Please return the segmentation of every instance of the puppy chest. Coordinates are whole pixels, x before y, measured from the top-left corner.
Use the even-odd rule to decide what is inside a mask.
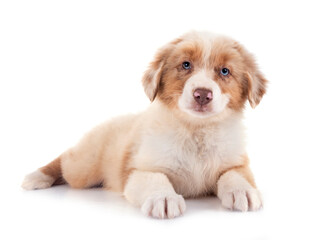
[[[182,147],[176,153],[170,157],[167,163],[168,167],[164,169],[165,174],[167,174],[175,189],[179,193],[187,197],[192,196],[196,196],[210,192],[214,187],[216,183],[218,169],[222,163],[222,159],[217,150],[219,147],[216,143],[211,141],[201,134],[194,134],[191,138],[185,139],[187,140],[180,145],[173,144],[175,145],[173,147],[177,148]],[[170,171],[171,167],[173,171]]]
[[[145,170],[149,170],[163,172],[168,176],[177,192],[186,196],[194,196],[209,192],[216,184],[217,174],[220,167],[235,158],[235,151],[230,148],[234,145],[226,138],[219,139],[218,135],[211,132],[186,133],[174,131],[175,132],[166,132],[154,135],[145,136],[142,146],[136,159],[136,167]]]

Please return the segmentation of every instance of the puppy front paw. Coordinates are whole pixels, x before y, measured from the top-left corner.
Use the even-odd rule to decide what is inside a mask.
[[[151,196],[146,199],[141,208],[141,210],[145,215],[150,216],[161,219],[166,218],[174,218],[179,216],[183,214],[186,208],[185,202],[183,197],[180,195],[174,193],[168,194],[163,193],[159,193]]]
[[[219,196],[221,200],[222,205],[227,208],[232,210],[245,211],[252,210],[250,211],[255,211],[261,208],[262,206],[262,200],[261,195],[257,189],[251,188],[252,189],[244,190],[236,190],[225,192],[220,196]]]

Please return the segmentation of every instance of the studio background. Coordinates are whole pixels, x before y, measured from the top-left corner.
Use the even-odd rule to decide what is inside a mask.
[[[1,239],[184,239],[188,238],[197,239],[323,239],[322,218],[324,212],[323,175],[323,124],[324,82],[323,71],[324,39],[323,28],[324,16],[321,1],[88,1],[14,1],[0,1],[0,127],[1,195],[0,199]],[[230,36],[239,41],[255,55],[261,70],[269,81],[268,92],[256,109],[246,106],[247,147],[256,181],[264,199],[264,210],[244,213],[226,211],[217,198],[188,199],[185,216],[172,220],[155,220],[142,216],[139,209],[132,207],[118,194],[97,189],[77,190],[62,186],[40,191],[23,191],[20,187],[24,175],[46,164],[77,142],[84,133],[103,121],[117,115],[142,111],[150,104],[142,88],[141,78],[156,50],[164,44],[192,29],[210,31]]]

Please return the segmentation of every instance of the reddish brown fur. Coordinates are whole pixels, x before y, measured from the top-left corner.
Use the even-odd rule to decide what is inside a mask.
[[[266,91],[266,87],[268,82],[264,77],[259,71],[255,62],[253,55],[247,51],[244,47],[237,42],[234,42],[234,47],[241,55],[243,59],[245,64],[246,70],[244,73],[244,78],[247,83],[248,89],[248,97],[249,101],[252,106],[257,105],[258,105]],[[256,91],[256,95],[252,94],[253,87],[257,87]],[[253,86],[253,85],[257,85],[258,86]]]
[[[196,68],[202,67],[202,62],[203,52],[199,44],[190,43],[186,43],[181,45],[181,47],[176,48],[176,46],[172,47],[174,48],[169,57],[166,59],[161,72],[162,72],[158,92],[158,96],[164,103],[173,108],[177,108],[177,103],[178,99],[182,93],[184,85],[186,81],[194,72]],[[182,63],[185,61],[190,61],[193,67],[189,71],[185,71],[182,67]]]
[[[233,49],[233,46],[229,45],[221,45],[220,48],[217,44],[210,57],[210,62],[214,64],[210,67],[214,67],[214,79],[220,87],[223,93],[229,94],[230,96],[229,108],[236,110],[242,109],[247,98],[247,86],[246,82],[243,77],[243,72],[245,67],[241,57],[239,53]],[[230,73],[226,77],[221,74],[221,68],[228,68]]]
[[[55,179],[54,185],[60,184],[64,184],[65,182],[63,178],[62,177],[61,162],[61,158],[59,157],[57,158],[45,166],[40,168],[39,170],[43,173],[52,177]]]
[[[179,38],[171,42],[167,45],[159,50],[156,54],[154,59],[150,64],[148,69],[144,74],[143,79],[142,77],[142,82],[145,90],[151,86],[149,85],[155,84],[153,83],[152,82],[155,74],[158,73],[156,77],[158,80],[157,85],[159,85],[161,77],[162,71],[159,71],[159,68],[163,67],[168,56],[173,49],[175,45],[182,41],[183,40]],[[153,101],[157,93],[158,89],[157,87],[152,95],[153,96],[149,96],[151,101]]]
[[[48,175],[54,178],[55,179],[57,179],[62,176],[61,167],[61,158],[59,157],[57,158],[45,166],[41,168],[40,167],[40,171],[47,175]]]
[[[248,98],[252,106],[257,105],[264,94],[267,81],[257,69],[253,56],[249,53],[238,43],[231,40],[225,39],[213,45],[209,59],[206,64],[203,60],[203,50],[200,42],[189,42],[183,43],[180,38],[165,47],[161,49],[156,56],[155,60],[151,64],[150,70],[148,70],[144,76],[143,81],[144,86],[151,81],[155,71],[159,71],[157,76],[158,86],[153,97],[157,95],[166,105],[173,108],[177,108],[177,102],[182,92],[186,80],[194,73],[206,65],[214,79],[219,85],[223,93],[231,95],[228,107],[238,111],[242,109]],[[192,68],[188,71],[183,71],[182,64],[185,60],[192,63]],[[220,74],[221,69],[225,67],[231,71],[227,77]],[[256,95],[252,93],[252,87],[257,87]]]

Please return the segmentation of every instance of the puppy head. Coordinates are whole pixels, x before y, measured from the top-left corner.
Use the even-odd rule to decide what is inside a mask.
[[[266,90],[266,85],[267,81],[259,71],[255,63],[253,56],[242,46],[237,42],[226,37],[218,36],[207,33],[191,32],[177,39],[161,48],[157,53],[154,60],[150,65],[143,78],[143,83],[145,91],[150,100],[158,99],[170,108],[176,111],[184,112],[192,116],[202,118],[217,116],[229,109],[236,111],[241,111],[244,107],[246,100],[248,100],[253,108],[258,105]]]

